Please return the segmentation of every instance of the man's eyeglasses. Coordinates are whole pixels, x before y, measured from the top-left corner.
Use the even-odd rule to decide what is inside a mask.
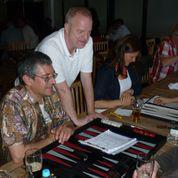
[[[34,77],[38,77],[42,79],[47,83],[53,78],[54,79],[56,79],[58,75],[57,73],[53,73],[53,75],[51,76],[41,76],[34,74],[33,75]]]

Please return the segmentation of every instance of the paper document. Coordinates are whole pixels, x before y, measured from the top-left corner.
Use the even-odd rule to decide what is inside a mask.
[[[115,154],[125,150],[132,146],[133,145],[137,143],[137,139],[135,138],[131,138],[121,135],[115,133],[109,130],[106,130],[106,131],[98,135],[97,136],[90,139],[84,140],[86,141],[82,141],[80,140],[79,142],[86,145],[96,148],[106,153],[115,155]]]
[[[119,108],[115,110],[114,113],[115,113],[122,116],[130,116],[132,114],[132,110],[130,109],[123,109]]]

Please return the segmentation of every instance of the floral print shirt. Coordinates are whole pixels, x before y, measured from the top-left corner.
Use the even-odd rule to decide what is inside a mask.
[[[44,105],[44,109],[50,117],[51,122],[46,123],[43,115],[38,103],[34,103],[32,97],[30,97],[29,93],[24,86],[17,86],[10,90],[3,99],[1,103],[0,123],[1,125],[1,134],[4,146],[8,146],[21,143],[26,144],[46,138],[50,131],[51,127],[55,125],[59,125],[70,119],[62,109],[59,97],[56,92],[50,96],[44,97],[43,100]]]

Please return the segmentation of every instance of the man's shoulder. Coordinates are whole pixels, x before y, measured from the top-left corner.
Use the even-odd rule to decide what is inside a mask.
[[[35,50],[40,51],[43,47],[43,49],[45,48],[49,48],[51,46],[59,46],[62,42],[63,35],[64,31],[63,28],[59,30],[54,32],[48,36],[43,39],[38,45]]]
[[[2,101],[7,102],[14,102],[12,103],[16,104],[14,103],[19,104],[23,101],[26,94],[26,92],[25,88],[21,86],[16,86],[18,87],[15,87],[8,91],[8,92],[4,97]]]

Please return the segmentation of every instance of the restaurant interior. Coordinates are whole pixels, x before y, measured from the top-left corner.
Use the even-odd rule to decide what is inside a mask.
[[[157,95],[161,95],[165,97],[177,97],[178,95],[177,89],[171,91],[168,87],[169,84],[177,82],[177,71],[162,81],[154,83],[151,80],[149,71],[154,63],[153,61],[157,50],[164,40],[168,38],[172,31],[178,24],[178,13],[177,8],[178,4],[178,0],[133,0],[75,0],[0,0],[0,84],[0,100],[14,85],[15,80],[17,77],[17,66],[24,57],[34,51],[35,47],[23,40],[18,40],[7,45],[5,45],[1,42],[3,31],[6,29],[9,22],[18,18],[25,18],[27,23],[31,26],[38,39],[38,43],[47,36],[53,32],[58,30],[63,27],[66,12],[70,7],[79,6],[87,7],[91,11],[93,18],[93,28],[91,34],[93,41],[93,66],[92,79],[94,85],[96,74],[99,69],[106,60],[111,47],[108,39],[108,35],[111,28],[116,19],[122,19],[124,25],[128,28],[131,33],[140,39],[141,47],[141,58],[135,63],[135,67],[141,79],[142,89],[141,98],[150,98]],[[155,140],[157,139],[160,144],[156,145],[153,153],[159,155],[178,144],[178,142],[174,144],[166,142],[166,137],[169,135],[171,127],[178,122],[167,121],[159,119],[154,119],[146,114],[142,113],[140,122],[134,122],[131,116],[124,116],[120,117],[116,112],[116,108],[112,108],[103,112],[107,117],[116,122],[123,123],[127,126],[134,126],[131,128],[138,128],[138,130],[132,130],[134,135],[139,132],[143,134],[157,134]],[[86,105],[81,82],[78,77],[71,87],[72,95],[74,102],[74,106],[78,117],[80,118],[86,115]],[[6,169],[12,176],[23,177],[25,173],[24,169],[19,166],[8,163],[1,159],[2,150],[0,153],[0,169]],[[102,177],[107,177],[107,175],[98,173],[96,173]],[[0,145],[2,145],[2,141],[0,138]],[[122,133],[122,129],[118,132]],[[156,144],[154,140],[152,144]],[[110,177],[115,177],[111,175]]]

